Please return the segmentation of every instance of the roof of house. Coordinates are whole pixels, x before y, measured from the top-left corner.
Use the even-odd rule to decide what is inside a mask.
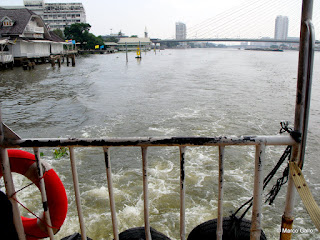
[[[46,39],[56,42],[65,42],[64,39],[63,39],[54,32],[52,31],[50,31],[50,37]]]
[[[14,22],[13,26],[9,27],[0,26],[0,35],[4,36],[5,35],[19,35],[23,33],[26,26],[29,22],[31,17],[36,14],[30,10],[25,8],[19,9],[6,9],[0,8],[0,19],[1,19],[6,16],[13,20]]]

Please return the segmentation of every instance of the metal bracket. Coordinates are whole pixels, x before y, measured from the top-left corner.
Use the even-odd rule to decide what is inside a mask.
[[[21,140],[21,137],[18,135],[6,125],[7,124],[2,123],[4,139],[4,141],[20,140]]]

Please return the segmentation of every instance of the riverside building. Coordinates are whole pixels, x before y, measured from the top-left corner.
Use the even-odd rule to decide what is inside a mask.
[[[177,22],[176,25],[176,40],[185,40],[187,35],[186,26],[187,25],[181,22]]]
[[[66,26],[71,25],[75,23],[86,23],[86,17],[85,10],[82,3],[69,2],[70,3],[54,3],[46,2],[43,0],[24,0],[24,6],[28,9],[32,11],[41,17],[50,29],[50,30],[59,29],[63,31]]]
[[[276,17],[275,24],[275,28],[274,39],[285,40],[287,40],[288,36],[288,27],[289,21],[287,16],[282,16],[280,15]]]

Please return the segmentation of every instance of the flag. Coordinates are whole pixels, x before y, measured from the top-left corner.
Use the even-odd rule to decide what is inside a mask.
[[[95,45],[95,49],[99,49],[99,45]]]
[[[103,49],[104,47],[104,45],[102,45],[101,44],[100,49]]]
[[[74,44],[75,46],[76,42],[75,40],[74,40],[72,40],[72,44]]]

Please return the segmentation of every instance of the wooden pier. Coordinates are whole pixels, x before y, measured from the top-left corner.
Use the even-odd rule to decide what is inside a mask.
[[[67,66],[70,66],[70,60],[73,67],[75,66],[75,53],[66,53],[68,54],[54,55],[50,56],[50,61],[53,68],[56,64],[57,63],[60,68],[61,66],[61,64],[65,62],[65,58],[66,60]]]
[[[102,50],[98,49],[93,49],[95,50],[91,49],[93,50],[78,50],[79,54],[108,54],[113,53],[116,51],[113,49],[106,49],[108,50],[100,49]]]
[[[51,63],[51,67],[55,67],[57,63],[58,67],[60,67],[65,61],[69,67],[71,62],[71,66],[75,67],[75,58],[78,53],[78,51],[73,50],[75,51],[66,51],[60,54],[56,54],[48,56],[43,57],[39,57],[29,58],[25,57],[15,58],[14,61],[14,65],[17,66],[22,66],[24,70],[29,70],[34,69],[36,65],[48,63]]]

